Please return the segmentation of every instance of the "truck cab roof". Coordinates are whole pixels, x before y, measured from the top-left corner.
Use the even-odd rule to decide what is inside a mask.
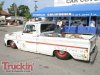
[[[32,24],[55,24],[55,22],[51,21],[37,21],[35,22],[26,22],[26,25],[30,24],[34,25]]]

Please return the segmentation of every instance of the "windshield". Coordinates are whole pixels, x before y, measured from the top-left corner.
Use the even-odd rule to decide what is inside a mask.
[[[35,31],[35,25],[26,25],[25,30],[27,32],[31,32]]]

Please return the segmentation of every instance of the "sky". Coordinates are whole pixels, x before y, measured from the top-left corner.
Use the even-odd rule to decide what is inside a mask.
[[[17,6],[22,5],[27,5],[29,8],[31,13],[34,12],[34,6],[35,2],[33,1],[37,1],[35,0],[0,0],[0,2],[3,1],[5,2],[3,8],[6,12],[8,9],[6,8],[9,8],[11,4],[15,2],[17,5]],[[45,7],[49,7],[54,5],[54,0],[37,0],[39,2],[37,2],[38,10],[41,9]]]

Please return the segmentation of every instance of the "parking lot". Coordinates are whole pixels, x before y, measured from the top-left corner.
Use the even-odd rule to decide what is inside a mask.
[[[17,49],[13,49],[9,47],[5,47],[4,44],[4,36],[6,33],[10,33],[10,32],[23,30],[23,26],[9,26],[5,27],[0,27],[0,75],[99,75],[100,73],[100,49],[99,51],[100,47],[100,37],[98,37],[97,43],[98,53],[95,61],[94,64],[91,64],[87,62],[79,61],[74,59],[66,60],[60,60],[55,57],[48,56],[44,55],[38,54],[22,51]],[[11,71],[9,72],[5,71],[4,67],[5,66],[1,63],[4,62],[6,61],[13,64],[21,63],[25,63],[27,62],[28,64],[32,64],[33,69],[29,72],[25,71],[21,72],[11,72]]]

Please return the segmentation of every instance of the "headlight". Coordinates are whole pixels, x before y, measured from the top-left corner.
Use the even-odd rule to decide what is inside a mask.
[[[14,33],[9,33],[11,34],[5,34],[5,37],[7,37],[13,34]]]

